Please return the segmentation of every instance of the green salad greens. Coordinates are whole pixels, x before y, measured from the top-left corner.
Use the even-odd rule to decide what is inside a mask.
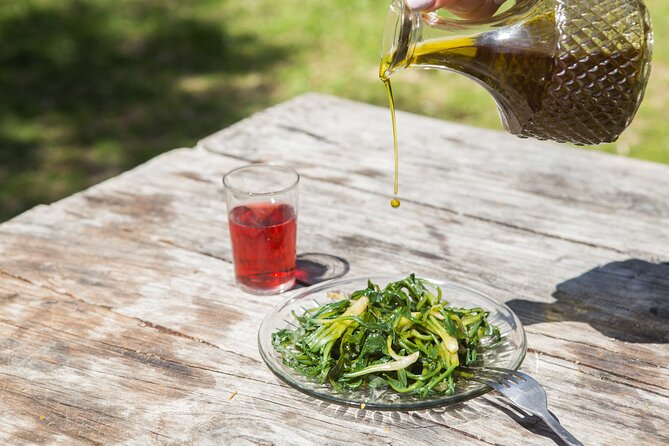
[[[412,274],[405,279],[387,284],[383,289],[369,281],[366,289],[355,291],[348,297],[335,293],[329,293],[335,301],[306,311],[300,316],[293,314],[298,323],[295,327],[278,330],[272,334],[272,345],[282,357],[283,363],[305,376],[321,383],[329,382],[336,390],[360,388],[366,386],[377,388],[389,386],[397,392],[422,397],[453,394],[455,390],[455,377],[459,367],[473,365],[483,345],[492,346],[500,340],[500,329],[488,323],[488,313],[481,308],[462,309],[448,307],[439,287]]]

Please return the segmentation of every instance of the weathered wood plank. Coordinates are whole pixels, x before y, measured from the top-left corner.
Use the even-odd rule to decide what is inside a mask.
[[[182,151],[169,155],[174,158],[170,163],[154,162],[138,175],[144,178],[171,178],[170,171],[185,165],[202,174],[210,174],[211,182],[197,181],[192,183],[197,189],[184,194],[183,220],[174,223],[172,229],[148,228],[145,240],[137,240],[137,234],[122,229],[140,225],[144,220],[142,213],[128,212],[138,197],[124,192],[130,185],[121,180],[100,186],[106,191],[92,190],[69,199],[67,208],[77,209],[77,215],[52,209],[38,209],[4,226],[3,231],[11,233],[9,251],[17,251],[20,245],[26,256],[16,255],[10,265],[4,265],[14,274],[21,273],[28,280],[54,290],[66,290],[70,296],[94,303],[99,307],[133,316],[139,324],[165,326],[185,339],[202,340],[230,351],[234,345],[248,346],[248,333],[254,333],[264,312],[276,302],[272,299],[249,296],[241,314],[233,306],[239,295],[228,281],[206,290],[199,288],[203,275],[230,277],[229,264],[225,263],[223,270],[210,269],[221,263],[219,257],[229,261],[229,252],[220,252],[227,234],[223,226],[211,246],[202,246],[201,240],[212,236],[209,221],[196,228],[188,216],[197,211],[198,203],[190,204],[189,195],[210,196],[211,201],[219,198],[215,183],[223,163],[231,162],[218,156]],[[633,360],[646,350],[648,357],[658,359],[651,346],[622,348],[615,342],[619,362],[609,361],[602,367],[601,359],[611,352],[593,345],[607,339],[575,328],[562,335],[570,341],[551,338],[540,347],[531,335],[530,345],[543,355],[581,362],[582,368],[597,367],[589,373],[599,382],[602,375],[634,392],[640,389],[662,390],[667,376],[666,369],[653,367],[657,374],[648,374],[648,365]],[[430,243],[414,240],[407,248],[390,235],[412,223],[401,220],[379,234],[364,234],[370,246],[361,246],[360,242],[335,253],[350,259],[357,272],[368,257],[384,260],[393,256],[410,257],[412,251],[430,253]],[[536,252],[524,248],[513,256],[514,262],[503,261],[516,250],[510,242],[515,237],[527,237],[522,231],[504,227],[509,234],[498,236],[504,243],[486,249],[500,254],[500,277],[506,277],[505,268],[521,268],[538,275],[554,261],[552,257],[545,258],[545,242],[550,244],[548,251],[562,255],[560,250],[569,250],[572,243],[556,240],[528,243],[541,249]],[[449,237],[450,256],[460,257],[459,252],[486,234],[486,223],[475,220],[454,225]],[[303,193],[301,228],[311,226],[323,229],[321,221],[304,210],[311,202],[315,207],[324,195],[342,195],[342,186],[315,181],[306,187],[314,193]],[[312,251],[325,246],[336,247],[347,234],[357,234],[357,224],[352,227],[340,224],[335,215],[324,214],[336,227],[328,228],[333,237],[331,241],[320,232],[301,241]],[[67,246],[68,256],[57,262],[60,273],[54,274],[53,267],[28,270],[22,263],[32,258],[57,258],[62,246]],[[237,351],[243,358],[256,357],[250,364],[255,368],[244,373],[264,382],[254,374],[265,371],[252,343],[249,350]],[[563,351],[558,344],[573,346],[574,335],[584,336],[585,347],[598,352],[587,357],[573,349]],[[524,284],[524,295],[549,296],[550,288],[544,283]],[[160,181],[152,185],[133,181],[135,190],[151,198],[163,187]],[[421,260],[397,265],[398,270],[419,267],[426,270],[435,263],[435,258],[417,256]],[[474,284],[486,273],[486,264],[456,274],[463,275]],[[354,199],[362,193],[354,191],[343,201],[350,204],[343,214],[352,216],[360,203]],[[383,213],[387,205],[373,197],[364,198],[373,213]],[[38,234],[42,227],[50,239],[37,237],[35,241],[21,234],[25,227]],[[491,287],[496,295],[518,286],[513,283],[501,283],[501,288]],[[166,260],[171,274],[166,279],[155,273]],[[239,329],[227,335],[228,327],[220,319],[234,319]],[[642,374],[652,383],[625,382],[626,378]],[[434,210],[420,211],[417,217],[428,224]],[[551,401],[568,411],[571,398],[562,401],[557,396]],[[220,202],[218,209],[213,210],[212,221],[220,220],[224,210]],[[106,245],[115,247],[101,261],[96,258]],[[42,226],[43,212],[49,212],[52,220],[47,226]],[[137,277],[126,277],[121,271],[131,266]],[[203,315],[184,325],[183,315]],[[120,229],[99,234],[100,225]],[[437,213],[431,218],[466,219]],[[89,200],[88,194],[98,197],[118,197],[110,200]],[[522,272],[514,269],[507,272],[510,278]],[[96,270],[100,264],[105,266],[103,276]],[[607,372],[623,371],[622,378]],[[61,229],[53,230],[54,218]],[[591,253],[580,258],[590,262]],[[98,239],[102,245],[91,250]],[[541,370],[537,377],[548,379]],[[438,270],[450,270],[448,263]],[[134,280],[139,291],[132,291]],[[235,369],[240,358],[231,363]],[[150,286],[146,285],[147,280],[156,281]],[[81,246],[82,238],[89,241]],[[600,254],[605,260],[609,253]],[[193,292],[200,296],[193,300]]]
[[[305,411],[303,401],[277,382],[252,350],[253,358],[235,359],[238,353],[225,351],[178,336],[168,336],[162,331],[117,314],[106,308],[77,301],[17,281],[4,281],[19,296],[3,301],[0,333],[8,334],[11,341],[4,345],[2,379],[5,390],[0,405],[3,413],[11,412],[32,422],[4,439],[10,441],[70,443],[74,441],[94,442],[191,442],[206,439],[245,439],[254,444],[266,442],[275,443],[278,438],[291,438],[291,444],[311,444],[324,441],[330,444],[344,444],[345,433],[357,427],[359,438],[368,438],[368,444],[384,444],[401,441],[404,429],[413,429],[412,421],[396,422],[383,413],[360,424],[369,414],[355,410],[345,417],[340,411],[337,424],[331,423],[331,416],[317,410]],[[19,428],[15,418],[1,417],[0,432]],[[441,437],[454,440],[462,438],[457,429],[442,429]],[[432,434],[428,429],[415,437],[427,441]],[[264,405],[264,411],[252,412],[251,406]],[[239,369],[241,364],[251,361],[252,368]],[[17,312],[23,313],[20,323],[14,322]]]
[[[535,418],[523,418],[492,395],[448,409],[405,414],[353,410],[309,399],[278,382],[260,360],[254,340],[263,315],[283,298],[250,296],[234,288],[228,233],[220,184],[221,173],[250,161],[270,159],[293,163],[302,174],[298,251],[337,255],[349,261],[353,276],[413,271],[447,278],[479,289],[510,304],[526,324],[530,353],[524,367],[546,385],[551,406],[570,430],[590,444],[666,444],[669,419],[669,278],[667,261],[665,190],[654,193],[639,189],[642,200],[601,202],[608,182],[616,176],[622,180],[610,186],[615,196],[653,184],[664,185],[666,168],[546,145],[545,156],[534,155],[536,143],[501,141],[509,156],[488,149],[484,140],[504,137],[403,114],[422,141],[447,142],[447,153],[463,155],[446,164],[441,147],[409,161],[402,188],[405,199],[399,212],[388,207],[390,159],[384,139],[386,114],[381,109],[320,96],[308,96],[260,114],[204,141],[199,148],[173,151],[123,175],[48,207],[40,207],[0,226],[0,442],[17,443],[42,442],[285,444],[407,444],[461,443],[476,444],[555,444]],[[447,189],[420,183],[442,171]],[[608,173],[594,179],[591,170],[602,165]],[[344,152],[356,143],[356,158],[345,158]],[[536,175],[530,191],[520,179]],[[563,193],[583,190],[571,203]],[[477,168],[490,159],[500,166]],[[608,220],[625,227],[608,230]],[[640,233],[656,224],[655,233]],[[508,163],[508,177],[499,174]],[[554,167],[554,177],[543,175]]]
[[[625,286],[636,287],[635,296],[644,284],[641,277],[630,281],[599,278],[601,265],[613,259],[608,251],[594,248],[586,251],[572,243],[547,238],[504,227],[493,236],[486,222],[419,207],[409,216],[402,214],[381,224],[357,219],[342,220],[338,215],[355,215],[363,201],[373,217],[392,214],[384,201],[376,200],[374,196],[324,182],[312,181],[303,185],[312,193],[303,193],[300,229],[302,251],[322,251],[346,258],[352,265],[352,274],[362,275],[374,272],[418,270],[446,275],[480,288],[504,300],[514,299],[511,304],[528,323],[567,320],[582,320],[602,327],[602,321],[610,320],[614,309],[620,336],[644,336],[661,341],[666,334],[663,315],[649,313],[649,309],[662,307],[653,291],[659,284],[665,292],[669,286],[652,278],[646,284],[651,294],[618,308],[611,305],[625,298]],[[27,269],[23,277],[58,289],[68,284],[77,292],[107,305],[128,302],[123,311],[138,311],[132,315],[142,318],[152,314],[156,305],[177,305],[160,324],[181,327],[178,315],[185,310],[180,303],[164,302],[165,291],[176,293],[182,283],[185,295],[201,282],[191,272],[194,267],[187,265],[209,261],[200,267],[199,275],[213,274],[230,275],[230,265],[220,265],[219,259],[230,260],[223,204],[218,202],[207,220],[197,227],[189,217],[202,204],[188,202],[184,193],[182,213],[173,213],[171,228],[148,227],[146,237],[139,246],[133,238],[128,242],[124,225],[141,224],[141,215],[128,217],[126,211],[138,197],[121,192],[131,186],[127,181],[104,187],[108,192],[92,191],[70,198],[71,208],[77,208],[77,218],[66,212],[48,211],[53,220],[58,215],[63,219],[55,231],[50,223],[44,228],[50,235],[50,241],[25,239],[22,234],[25,218],[31,231],[36,232],[43,218],[37,210],[5,226],[4,231],[11,231],[8,250],[22,250],[6,268],[9,273],[23,270],[32,257],[56,258],[62,246],[68,246],[73,265],[67,268],[67,279],[39,266]],[[160,166],[190,165],[201,174],[210,174],[211,183],[194,182],[190,194],[218,199],[216,183],[220,169],[218,157],[183,151],[171,163],[155,163],[156,168],[137,173],[146,178],[159,178],[170,173]],[[579,282],[578,290],[606,281],[611,289],[602,296],[588,297],[560,291],[564,298],[555,303],[554,295],[574,281]],[[448,225],[448,240],[436,249],[432,238],[420,236],[427,229],[431,232],[445,221]],[[309,208],[318,209],[323,196],[338,196],[344,200],[340,208],[311,212]],[[135,182],[132,186],[150,197],[164,187],[160,184]],[[115,277],[106,272],[123,269],[124,265],[134,265],[137,277],[124,277],[120,271]],[[199,298],[216,299],[221,289],[204,286],[200,291]],[[417,237],[399,240],[393,235],[410,227]],[[121,251],[109,255],[100,262],[99,255],[111,243]],[[212,325],[211,317],[204,310],[204,320],[196,320],[197,330]],[[88,193],[110,198],[104,205],[88,199]],[[173,275],[161,278],[160,268],[166,261]],[[100,294],[90,283],[107,288],[114,294]],[[102,222],[115,230],[101,233],[99,227]],[[89,267],[76,271],[83,257]],[[647,318],[647,323],[637,329],[637,320]],[[82,237],[90,241],[84,246],[76,241]],[[222,309],[230,313],[232,302]],[[251,298],[262,303],[268,298]],[[325,224],[327,231],[316,233]],[[200,259],[200,252],[211,259]],[[542,282],[531,278],[544,276]],[[185,249],[165,249],[179,246]],[[148,302],[134,304],[139,299]],[[559,265],[555,258],[563,258]]]
[[[400,142],[400,191],[405,203],[418,203],[447,209],[453,212],[554,237],[571,239],[587,245],[594,244],[630,254],[665,255],[669,252],[669,171],[667,166],[601,154],[535,140],[524,140],[498,132],[457,125],[406,113],[399,112],[397,117]],[[332,181],[387,196],[392,192],[392,145],[388,110],[312,93],[253,116],[254,132],[247,131],[248,123],[243,121],[201,141],[199,147],[250,161],[282,161],[297,167],[303,175]],[[664,246],[666,250],[657,252],[658,246]]]
[[[356,438],[366,438],[365,444],[399,444],[408,433],[416,444],[429,444],[436,436],[445,441],[479,438],[483,444],[498,444],[503,437],[509,442],[520,441],[535,444],[539,437],[525,430],[493,406],[506,407],[505,403],[490,397],[450,409],[397,414],[341,408],[310,400],[311,408],[305,407],[302,396],[280,384],[260,362],[256,352],[241,345],[241,361],[238,352],[229,352],[179,336],[168,336],[165,332],[100,306],[90,305],[22,283],[3,281],[20,295],[3,301],[0,333],[8,334],[12,342],[4,346],[2,380],[5,390],[0,407],[33,422],[19,431],[14,418],[0,417],[0,433],[11,429],[14,435],[6,439],[30,442],[127,442],[131,440],[169,442],[222,438],[246,438],[250,443],[277,442],[277,438],[291,438],[290,444],[343,444],[347,432],[357,429]],[[661,438],[663,422],[669,417],[669,408],[660,407],[645,416],[643,429],[637,425],[636,413],[653,404],[655,395],[617,383],[604,382],[585,368],[579,373],[566,373],[574,366],[562,361],[544,361],[535,356],[527,365],[534,366],[532,373],[544,375],[553,410],[560,413],[563,421],[585,436],[593,426],[580,426],[578,418],[585,412],[596,422],[599,444],[611,444],[618,440],[646,440],[648,445]],[[481,429],[483,420],[505,430],[503,434]],[[581,392],[564,400],[559,397],[566,389],[580,388]],[[609,410],[620,414],[620,418],[609,419]],[[23,314],[20,324],[15,321],[18,312]],[[526,425],[533,425],[537,420],[527,419]]]

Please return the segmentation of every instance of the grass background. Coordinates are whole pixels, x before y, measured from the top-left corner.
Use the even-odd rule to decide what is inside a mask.
[[[132,167],[160,153],[180,146],[193,146],[197,140],[256,111],[311,90],[387,106],[386,94],[377,76],[381,36],[389,0],[0,0],[0,222],[38,204],[51,202]],[[461,76],[444,72],[406,71],[394,75],[395,100],[399,109],[469,124],[501,129],[494,102],[480,87]],[[669,97],[669,51],[665,46],[669,29],[669,1],[645,0],[652,14],[656,42],[650,83],[637,118],[617,143],[600,146],[593,149],[669,164],[669,131],[666,102]]]

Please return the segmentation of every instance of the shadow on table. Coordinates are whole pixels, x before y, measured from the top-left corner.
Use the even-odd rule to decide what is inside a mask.
[[[144,1],[124,2],[122,7],[116,2],[70,0],[25,0],[0,2],[0,202],[0,221],[40,203],[50,202],[126,170],[171,148],[193,146],[198,139],[269,105],[277,84],[273,67],[290,59],[294,49],[257,34],[230,32],[236,18],[226,13],[225,5],[204,5],[200,2]],[[211,14],[201,13],[206,8]]]
[[[542,322],[575,321],[587,323],[604,335],[621,341],[637,343],[669,343],[669,263],[653,263],[637,259],[630,259],[623,261],[613,262],[591,270],[579,276],[559,284],[553,294],[556,303],[543,303],[517,299],[506,303],[516,313],[525,325]]]
[[[344,276],[349,270],[349,265],[348,261],[340,257],[328,254],[320,253],[305,253],[297,256],[296,284],[294,289],[305,287]]]

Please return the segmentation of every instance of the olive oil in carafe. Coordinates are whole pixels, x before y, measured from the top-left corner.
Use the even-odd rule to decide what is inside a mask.
[[[585,57],[583,48],[560,41],[555,33],[556,21],[555,13],[550,10],[524,23],[523,32],[524,40],[502,39],[496,30],[471,36],[436,38],[420,41],[400,60],[393,60],[393,54],[386,54],[380,64],[380,77],[385,82],[397,67],[412,68],[437,68],[464,74],[484,87],[494,98],[499,107],[504,125],[510,132],[519,136],[573,143],[580,145],[615,141],[620,133],[628,126],[637,109],[645,87],[648,73],[638,68],[644,55],[650,52],[643,35],[629,37],[635,42],[620,48],[610,45],[592,50]]]

